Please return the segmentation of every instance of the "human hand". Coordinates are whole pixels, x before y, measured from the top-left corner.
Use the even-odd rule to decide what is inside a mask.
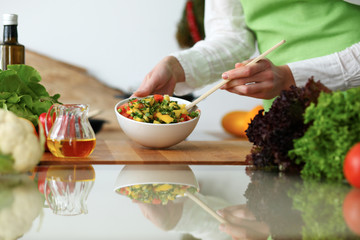
[[[238,205],[232,206],[216,211],[229,223],[220,225],[220,230],[230,235],[234,240],[243,239],[267,239],[270,234],[269,228],[267,224],[263,222],[257,221],[254,215],[247,209],[246,205]]]
[[[168,56],[161,60],[145,77],[143,81],[137,90],[133,93],[132,97],[145,97],[152,94],[167,94],[171,95],[173,94],[176,83],[185,81],[185,75],[184,71],[182,67],[176,58],[172,56]]]
[[[282,90],[289,89],[291,85],[296,85],[291,70],[287,65],[279,66],[273,65],[271,61],[267,59],[262,59],[256,63],[247,65],[251,60],[236,64],[234,69],[227,71],[222,74],[222,79],[231,80],[220,88],[230,92],[246,96],[263,99],[271,99],[279,95]]]
[[[174,228],[180,219],[182,215],[183,207],[183,202],[176,202],[170,201],[166,204],[165,205],[159,204],[155,204],[143,203],[139,201],[133,200],[134,203],[137,203],[143,215],[149,220],[156,226],[166,231],[171,229]]]

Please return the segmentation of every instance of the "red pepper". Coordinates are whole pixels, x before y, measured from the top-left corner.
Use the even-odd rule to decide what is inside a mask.
[[[154,96],[154,100],[157,102],[162,102],[163,100],[163,96],[158,94],[155,94]]]
[[[125,117],[127,117],[127,118],[131,115],[127,114],[127,112],[130,108],[129,109],[129,104],[127,103],[126,103],[122,105],[117,108],[119,113]],[[120,113],[119,111],[120,109]]]
[[[160,199],[156,199],[156,198],[152,200],[152,204],[161,204],[162,203]]]
[[[180,118],[183,118],[183,121],[187,121],[192,119],[192,118],[185,114],[181,114]]]
[[[130,114],[125,113],[127,112],[123,112],[120,114],[127,118],[129,118]]]
[[[45,139],[47,139],[47,135],[45,127],[45,123],[46,125],[45,121],[47,113],[45,111],[43,114],[42,112],[39,116],[39,121],[41,124],[43,128],[44,132]],[[48,151],[49,150],[47,144],[46,140],[45,142],[45,151]],[[50,120],[48,125],[50,129],[52,125],[52,121],[51,122]]]

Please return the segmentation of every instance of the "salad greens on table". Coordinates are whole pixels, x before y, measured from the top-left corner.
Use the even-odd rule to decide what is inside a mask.
[[[38,71],[32,67],[27,65],[20,64],[18,65],[9,65],[8,70],[2,71],[0,69],[0,108],[8,110],[14,113],[18,116],[30,120],[36,127],[38,123],[38,118],[41,113],[45,112],[50,108],[52,104],[57,103],[60,96],[58,93],[53,96],[50,96],[45,87],[40,84],[41,77]]]
[[[353,88],[346,91],[339,91],[328,94],[321,93],[316,104],[312,104],[306,109],[304,117],[305,124],[312,124],[302,137],[294,141],[294,149],[288,153],[298,163],[304,163],[304,167],[302,171],[302,175],[308,177],[314,177],[319,179],[324,178],[332,180],[344,180],[343,168],[343,164],[346,154],[355,143],[360,142],[360,88]]]
[[[296,162],[288,156],[288,151],[293,149],[293,140],[299,138],[304,135],[310,124],[305,124],[303,116],[305,109],[309,106],[311,102],[316,102],[317,98],[321,91],[328,92],[331,91],[319,82],[315,83],[311,78],[304,88],[292,86],[290,90],[282,91],[279,97],[274,101],[272,106],[269,111],[265,113],[261,109],[250,123],[246,133],[250,142],[254,144],[251,154],[247,156],[247,162],[261,168],[277,168],[284,171],[297,171],[302,168],[302,164]]]
[[[331,91],[319,82],[315,82],[312,77],[303,88],[292,86],[290,90],[283,91],[275,101],[268,112],[259,111],[250,124],[246,132],[249,140],[254,146],[247,158],[247,163],[252,164],[256,168],[264,168],[277,169],[283,171],[300,171],[303,177],[313,177],[319,179],[324,179],[341,181],[344,179],[343,166],[345,155],[354,144],[360,141],[360,87],[342,91]]]

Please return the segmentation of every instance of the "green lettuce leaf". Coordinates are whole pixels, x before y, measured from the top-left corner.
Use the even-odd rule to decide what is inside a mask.
[[[26,83],[35,82],[39,82],[41,81],[41,77],[38,71],[31,67],[27,65],[18,64],[16,65],[9,65],[8,68],[9,69],[14,71],[17,72],[19,77]]]
[[[331,93],[321,93],[316,104],[311,104],[305,111],[304,119],[305,123],[312,123],[311,125],[302,137],[294,141],[294,149],[289,152],[289,156],[296,159],[296,163],[304,163],[304,167],[300,174],[305,177],[314,177],[319,179],[323,178],[331,180],[338,180],[340,181],[344,179],[343,170],[343,163],[345,156],[348,151],[355,143],[360,142],[360,88],[353,88],[346,91],[339,91]]]
[[[9,65],[7,71],[0,71],[0,108],[6,109],[16,114],[17,116],[25,118],[31,121],[36,127],[38,117],[41,113],[45,112],[55,103],[61,103],[57,100],[61,97],[58,93],[53,96],[50,96],[45,87],[40,84],[41,80],[41,76],[37,70],[30,66],[21,64],[19,65]]]

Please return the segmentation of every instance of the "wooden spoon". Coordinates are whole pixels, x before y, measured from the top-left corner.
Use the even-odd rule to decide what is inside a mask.
[[[227,222],[224,218],[219,215],[212,209],[195,195],[196,194],[193,194],[188,191],[186,191],[185,195],[187,196],[196,203],[207,212],[217,220],[221,223],[226,224]]]

